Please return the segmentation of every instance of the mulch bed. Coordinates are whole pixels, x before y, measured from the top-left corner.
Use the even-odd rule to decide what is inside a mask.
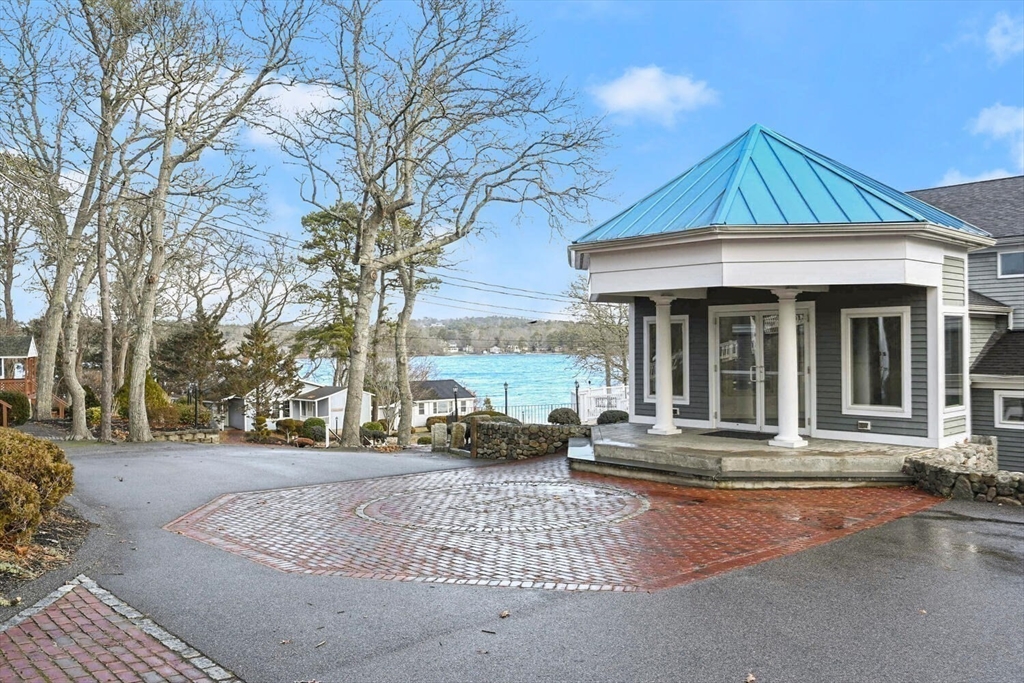
[[[68,503],[61,503],[50,518],[40,525],[28,546],[0,547],[0,599],[14,599],[19,587],[49,571],[69,564],[94,525],[81,517]]]

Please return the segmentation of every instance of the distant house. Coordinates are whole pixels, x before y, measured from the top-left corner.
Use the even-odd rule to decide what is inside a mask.
[[[339,430],[344,418],[347,387],[325,386],[303,380],[297,390],[293,395],[282,396],[276,404],[276,410],[268,416],[267,427],[275,430],[277,420],[288,418],[302,420],[312,417],[320,417],[333,429],[336,423]],[[248,406],[247,397],[251,396],[251,392],[244,397],[235,395],[223,398],[221,404],[227,415],[226,426],[245,431],[252,431],[254,427],[254,417],[252,409]],[[370,421],[373,395],[364,391],[361,409],[360,424]]]
[[[908,193],[981,228],[995,237],[995,244],[970,253],[967,262],[969,333],[971,434],[997,436],[999,465],[1003,469],[1024,470],[1024,175],[1007,178],[920,190]]]
[[[459,415],[463,415],[475,410],[476,397],[474,393],[454,380],[448,379],[412,382],[411,387],[414,405],[412,420],[412,427],[425,427],[428,418],[438,416],[446,416],[455,412],[455,403],[457,399]]]
[[[37,361],[38,353],[34,339],[31,335],[0,337],[0,391],[15,391],[25,394],[34,407],[36,402],[37,384]]]

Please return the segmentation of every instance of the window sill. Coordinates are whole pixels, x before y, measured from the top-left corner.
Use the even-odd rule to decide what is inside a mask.
[[[889,409],[867,406],[852,405],[843,407],[842,412],[843,416],[862,417],[875,417],[901,419],[908,419],[912,418],[912,411],[903,409]]]
[[[673,396],[672,402],[674,406],[685,406],[690,404],[688,397]],[[656,397],[652,396],[645,396],[644,403],[647,404],[655,405],[657,401]]]

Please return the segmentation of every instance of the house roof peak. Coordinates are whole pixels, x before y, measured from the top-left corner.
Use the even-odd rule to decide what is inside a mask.
[[[759,124],[755,123],[743,133],[662,187],[578,239],[577,244],[677,232],[721,225],[763,226],[828,225],[883,223],[929,223],[981,236],[987,234],[973,225],[888,186]]]

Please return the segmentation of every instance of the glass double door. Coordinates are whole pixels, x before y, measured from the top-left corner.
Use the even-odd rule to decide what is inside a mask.
[[[712,323],[717,336],[717,392],[716,422],[719,427],[778,433],[778,311],[760,311],[724,312],[713,315]],[[808,342],[809,311],[797,310],[797,331],[799,382],[799,425],[802,431],[807,426]]]

